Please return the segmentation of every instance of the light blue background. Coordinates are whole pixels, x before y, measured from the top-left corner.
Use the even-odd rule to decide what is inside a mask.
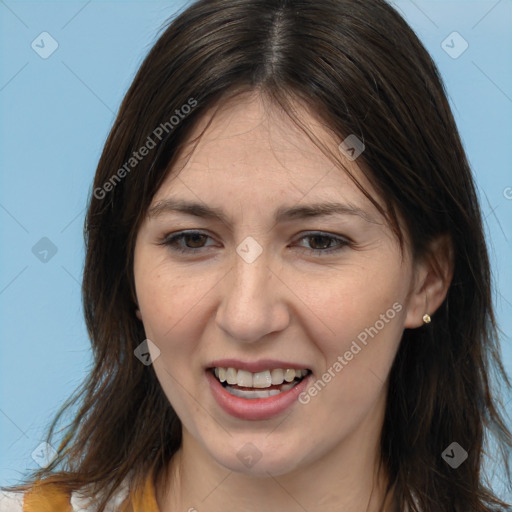
[[[0,3],[0,224],[1,228],[0,275],[1,348],[0,373],[0,484],[13,484],[27,468],[36,467],[30,455],[39,444],[51,417],[88,372],[90,357],[81,308],[80,283],[83,264],[82,229],[86,200],[103,144],[120,103],[142,59],[156,39],[158,31],[166,19],[185,5],[182,1],[155,2],[151,1],[28,2],[15,0]],[[512,1],[445,1],[399,0],[394,2],[429,50],[444,77],[454,113],[476,178],[489,237],[496,289],[496,307],[503,334],[503,353],[508,373],[512,375],[512,246],[512,164]],[[60,45],[48,59],[42,59],[31,47],[32,40],[46,30]],[[455,30],[470,44],[467,50],[455,60],[441,48],[441,42]],[[43,237],[48,237],[58,248],[56,255],[44,264],[30,250]]]

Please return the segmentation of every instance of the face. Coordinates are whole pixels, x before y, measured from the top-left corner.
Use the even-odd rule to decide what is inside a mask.
[[[385,220],[354,184],[287,116],[267,108],[257,95],[223,105],[193,152],[189,152],[171,171],[153,199],[147,216],[139,230],[135,248],[134,273],[140,316],[148,339],[160,350],[152,349],[154,369],[165,393],[182,422],[184,442],[195,446],[210,462],[237,472],[284,474],[340,452],[358,435],[378,439],[385,406],[386,380],[404,328],[411,322],[410,298],[416,273],[406,247],[403,253]],[[338,145],[305,110],[301,115],[315,135],[334,147]],[[339,154],[346,167],[372,192],[356,163]],[[207,120],[205,116],[192,137],[199,133]]]

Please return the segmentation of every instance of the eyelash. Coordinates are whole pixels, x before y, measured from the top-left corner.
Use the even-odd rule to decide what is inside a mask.
[[[352,242],[345,238],[328,234],[321,232],[311,232],[299,238],[299,241],[305,239],[318,237],[328,239],[330,245],[331,241],[337,242],[337,245],[333,247],[325,249],[302,248],[307,252],[320,256],[329,255],[336,251],[337,252],[348,246],[353,246]],[[192,236],[204,236],[210,238],[208,235],[199,231],[184,231],[182,232],[167,235],[161,242],[161,245],[164,245],[168,247],[173,251],[181,253],[196,253],[204,249],[204,247],[194,248],[185,248],[175,245],[179,240],[183,240]]]

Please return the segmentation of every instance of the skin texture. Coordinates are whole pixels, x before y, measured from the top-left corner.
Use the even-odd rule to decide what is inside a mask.
[[[338,169],[286,115],[268,107],[256,93],[222,105],[195,150],[175,166],[154,197],[150,208],[169,198],[193,201],[223,210],[228,223],[169,211],[147,216],[139,231],[135,247],[134,272],[139,312],[147,337],[161,350],[153,365],[163,390],[183,423],[183,446],[171,462],[171,481],[158,480],[157,491],[160,510],[240,510],[377,511],[383,500],[386,473],[377,471],[379,438],[385,410],[387,378],[404,329],[421,327],[424,312],[432,314],[445,297],[450,273],[439,274],[427,259],[414,262],[406,245],[402,254],[396,239],[380,214],[342,170]],[[343,357],[359,334],[383,317],[388,320],[357,354],[307,404],[295,403],[279,416],[266,420],[243,420],[228,415],[216,404],[205,377],[205,369],[212,360],[228,357],[249,361],[269,358],[292,362],[311,369],[316,380]],[[281,208],[329,201],[359,207],[367,218],[348,214],[274,222],[274,211]],[[208,236],[175,241],[175,247],[200,247],[197,253],[179,253],[162,243],[168,234],[195,229]],[[256,239],[263,252],[253,263],[246,263],[235,250],[248,235]],[[236,455],[246,443],[252,443],[261,452],[261,460],[247,468]],[[335,148],[338,144],[306,110],[300,110],[302,118],[320,138]],[[319,233],[352,241],[337,251],[325,252],[339,242],[313,236]],[[356,164],[340,155],[347,166],[376,198]],[[210,116],[205,114],[192,136],[198,135]],[[311,248],[323,248],[325,255],[312,253]],[[385,313],[394,307],[395,315]]]

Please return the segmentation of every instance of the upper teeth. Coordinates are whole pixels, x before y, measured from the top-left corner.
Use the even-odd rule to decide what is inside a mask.
[[[226,382],[231,385],[236,385],[244,387],[265,388],[275,385],[279,385],[285,382],[292,382],[296,377],[301,378],[307,374],[309,370],[303,369],[275,369],[254,373],[242,369],[216,367],[214,371],[217,378],[222,382]]]

